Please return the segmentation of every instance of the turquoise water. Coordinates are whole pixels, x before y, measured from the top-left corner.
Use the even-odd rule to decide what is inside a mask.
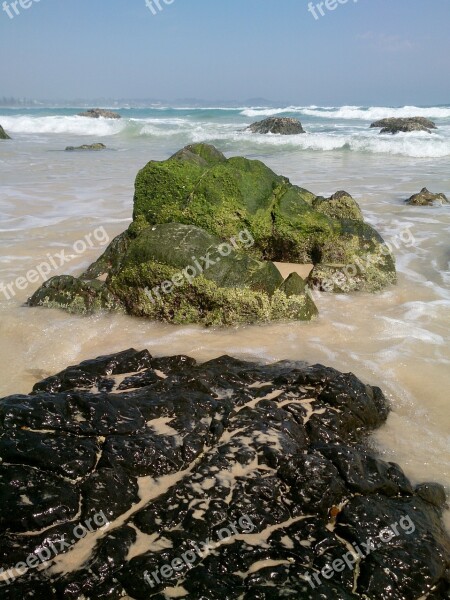
[[[48,108],[12,109],[0,108],[0,120],[6,130],[20,137],[27,136],[59,134],[77,137],[90,136],[97,138],[112,137],[120,139],[133,138],[161,138],[178,146],[189,142],[206,141],[221,144],[223,149],[232,151],[241,148],[273,152],[292,148],[307,151],[361,152],[425,158],[436,158],[450,156],[450,107],[403,107],[399,108],[383,107],[291,107],[281,108],[255,107],[217,108],[173,108],[167,107],[133,108],[122,107],[116,108],[124,118],[120,121],[87,119],[75,116],[83,109],[77,108]],[[369,129],[372,121],[389,116],[425,116],[436,121],[438,128],[432,135],[422,132],[392,136],[380,136],[378,129]],[[254,135],[244,131],[247,125],[268,116],[286,116],[300,118],[307,134],[287,137]]]

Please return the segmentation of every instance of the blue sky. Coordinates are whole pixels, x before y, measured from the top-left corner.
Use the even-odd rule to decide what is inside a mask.
[[[450,0],[350,0],[316,19],[308,10],[308,0],[175,0],[169,5],[160,0],[163,10],[154,15],[142,0],[20,0],[31,5],[10,19],[6,11],[0,10],[0,96],[21,96],[50,99],[99,98],[202,98],[208,100],[242,100],[260,97],[282,102],[325,105],[360,104],[369,105],[438,104],[450,103]]]

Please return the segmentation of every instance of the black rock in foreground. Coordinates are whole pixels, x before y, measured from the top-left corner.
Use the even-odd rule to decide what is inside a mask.
[[[147,351],[129,351],[84,362],[36,384],[32,394],[11,396],[0,401],[0,562],[0,599],[168,599],[209,600],[330,599],[411,600],[448,598],[450,542],[440,518],[446,495],[438,484],[422,484],[414,490],[398,465],[379,460],[365,445],[366,436],[385,421],[389,410],[380,389],[362,384],[355,376],[319,365],[283,362],[264,367],[225,356],[200,365],[187,356],[152,358]]]

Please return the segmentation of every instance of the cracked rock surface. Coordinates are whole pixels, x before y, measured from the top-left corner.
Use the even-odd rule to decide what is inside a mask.
[[[146,351],[130,350],[84,362],[36,384],[32,393],[0,399],[0,596],[1,600],[108,599],[268,600],[273,599],[393,600],[448,599],[450,542],[441,519],[446,496],[442,487],[430,482],[413,487],[398,465],[380,460],[366,445],[367,435],[385,422],[389,410],[381,390],[331,368],[287,361],[263,366],[225,356],[199,365],[187,356],[154,358]],[[79,540],[73,539],[77,526],[96,521],[99,512],[106,518]]]

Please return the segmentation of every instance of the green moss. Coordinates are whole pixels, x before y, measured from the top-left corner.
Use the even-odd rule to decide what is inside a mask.
[[[308,320],[318,312],[308,295],[288,297],[281,290],[276,290],[272,296],[246,288],[228,288],[222,287],[200,275],[190,283],[186,281],[179,287],[174,287],[170,293],[164,294],[160,287],[162,282],[170,280],[179,272],[174,268],[155,262],[151,262],[127,268],[119,275],[112,278],[111,290],[125,305],[129,314],[179,324],[201,323],[206,326],[227,326],[239,324],[262,323],[277,320]],[[156,287],[160,288],[157,294],[152,290]]]
[[[318,197],[313,200],[312,205],[315,210],[334,219],[363,221],[363,217],[362,212],[358,204],[351,196],[351,195],[343,191],[339,191],[329,198]]]
[[[291,184],[286,178],[277,175],[261,162],[239,157],[227,159],[210,146],[201,144],[188,147],[162,163],[150,163],[139,173],[136,183],[135,220],[145,218],[149,224],[175,222],[195,225],[224,239],[234,236],[241,230],[248,229],[256,240],[249,252],[258,260],[320,264],[336,262],[347,263],[354,256],[374,251],[382,240],[372,228],[364,224],[359,206],[347,192],[338,192],[328,199],[317,197],[309,191]],[[394,269],[393,261],[386,260],[379,269]],[[384,285],[384,278],[380,276],[380,285]]]
[[[31,306],[40,306],[50,308],[62,308],[72,313],[81,314],[88,314],[96,312],[100,310],[115,311],[123,311],[123,307],[116,297],[107,289],[103,283],[97,281],[85,282],[70,276],[56,276],[45,282],[29,300],[28,303]]]
[[[347,285],[347,291],[377,291],[395,281],[395,262],[378,233],[363,220],[359,206],[347,192],[339,192],[327,199],[318,197],[307,190],[293,185],[261,162],[238,157],[228,159],[211,145],[195,144],[182,149],[166,161],[148,163],[137,175],[135,188],[134,219],[128,230],[114,239],[102,255],[80,278],[55,278],[41,287],[31,300],[32,305],[60,306],[75,312],[89,312],[100,309],[125,310],[129,314],[175,323],[198,323],[221,326],[242,323],[262,323],[274,320],[309,320],[318,313],[304,281],[293,274],[285,282],[272,262],[314,263],[315,267],[309,280],[314,286],[340,292],[342,284]],[[334,278],[361,261],[365,265],[345,280]],[[231,252],[226,256],[217,249],[229,243]],[[154,296],[147,294],[145,288],[156,289]]]

